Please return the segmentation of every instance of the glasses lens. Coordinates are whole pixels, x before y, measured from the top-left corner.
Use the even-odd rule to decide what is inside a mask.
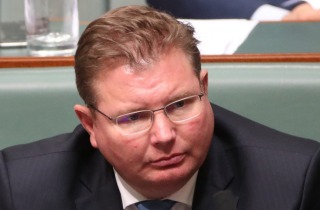
[[[196,96],[186,97],[188,98],[181,99],[172,103],[171,103],[165,107],[165,111],[168,117],[174,122],[180,122],[191,119],[191,118],[195,117],[201,113],[201,100],[200,98],[197,94]]]
[[[122,131],[124,134],[128,134],[137,133],[145,130],[149,128],[152,124],[152,119],[153,115],[152,111],[145,110],[147,111],[142,111],[130,113],[123,115],[119,116],[116,118],[116,122],[118,126]]]

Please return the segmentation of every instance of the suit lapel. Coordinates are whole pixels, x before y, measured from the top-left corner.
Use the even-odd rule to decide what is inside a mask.
[[[228,159],[223,145],[222,140],[215,136],[214,136],[208,155],[204,163],[200,169],[199,174],[197,180],[193,203],[193,210],[205,210],[209,209],[218,210],[236,210],[236,207],[238,199],[234,194],[232,188],[234,175],[230,163]]]
[[[108,163],[105,160],[100,153],[96,151],[92,156],[88,162],[84,163],[84,166],[80,173],[81,173],[79,188],[77,191],[78,193],[75,199],[75,203],[78,210],[123,210],[122,205],[121,196],[114,176],[114,172],[112,166]]]
[[[237,205],[238,199],[233,193],[231,190],[223,190],[216,193],[212,196],[210,204],[210,208],[214,210],[235,210],[237,209]]]

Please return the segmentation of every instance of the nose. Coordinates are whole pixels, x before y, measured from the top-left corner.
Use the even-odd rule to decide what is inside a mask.
[[[176,137],[176,132],[173,124],[164,113],[163,111],[159,111],[154,113],[154,121],[152,127],[150,131],[151,135],[151,143],[157,145],[162,145],[174,142],[174,141]]]

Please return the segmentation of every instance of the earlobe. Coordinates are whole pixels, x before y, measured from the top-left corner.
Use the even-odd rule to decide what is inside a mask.
[[[200,73],[200,79],[202,91],[203,91],[206,96],[208,93],[208,72],[209,71],[202,69]]]
[[[90,142],[93,147],[97,148],[97,144],[95,139],[94,130],[94,126],[93,117],[88,107],[82,105],[78,105],[78,104],[74,106],[74,110],[80,122],[86,131],[89,133],[90,137]]]
[[[91,135],[91,134],[93,131],[93,121],[92,116],[90,110],[86,106],[80,105],[79,106],[78,104],[74,106],[74,110],[80,122],[87,132]]]
[[[93,127],[93,122],[92,117],[90,111],[88,107],[81,105],[77,104],[74,106],[74,110],[79,120],[82,125],[87,131],[89,134],[92,131]]]

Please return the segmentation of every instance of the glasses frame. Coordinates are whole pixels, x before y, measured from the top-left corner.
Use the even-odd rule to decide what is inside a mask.
[[[152,127],[154,120],[154,114],[155,112],[163,110],[164,113],[169,120],[174,123],[183,121],[185,120],[178,121],[175,121],[171,120],[167,113],[166,108],[171,105],[178,102],[179,101],[183,100],[197,96],[199,97],[200,101],[205,94],[202,92],[199,94],[197,94],[182,98],[174,101],[160,108],[151,110],[140,110],[123,114],[115,117],[111,117],[101,111],[93,105],[91,104],[87,104],[87,107],[99,113],[111,121],[116,124],[120,131],[123,130],[119,127],[117,119],[118,120],[121,117],[128,115],[142,112],[147,111],[152,113],[151,118],[152,121],[150,127],[144,130],[128,134],[125,135],[129,135],[143,132],[150,129]],[[184,120],[193,119],[192,118],[192,117],[190,118]]]

